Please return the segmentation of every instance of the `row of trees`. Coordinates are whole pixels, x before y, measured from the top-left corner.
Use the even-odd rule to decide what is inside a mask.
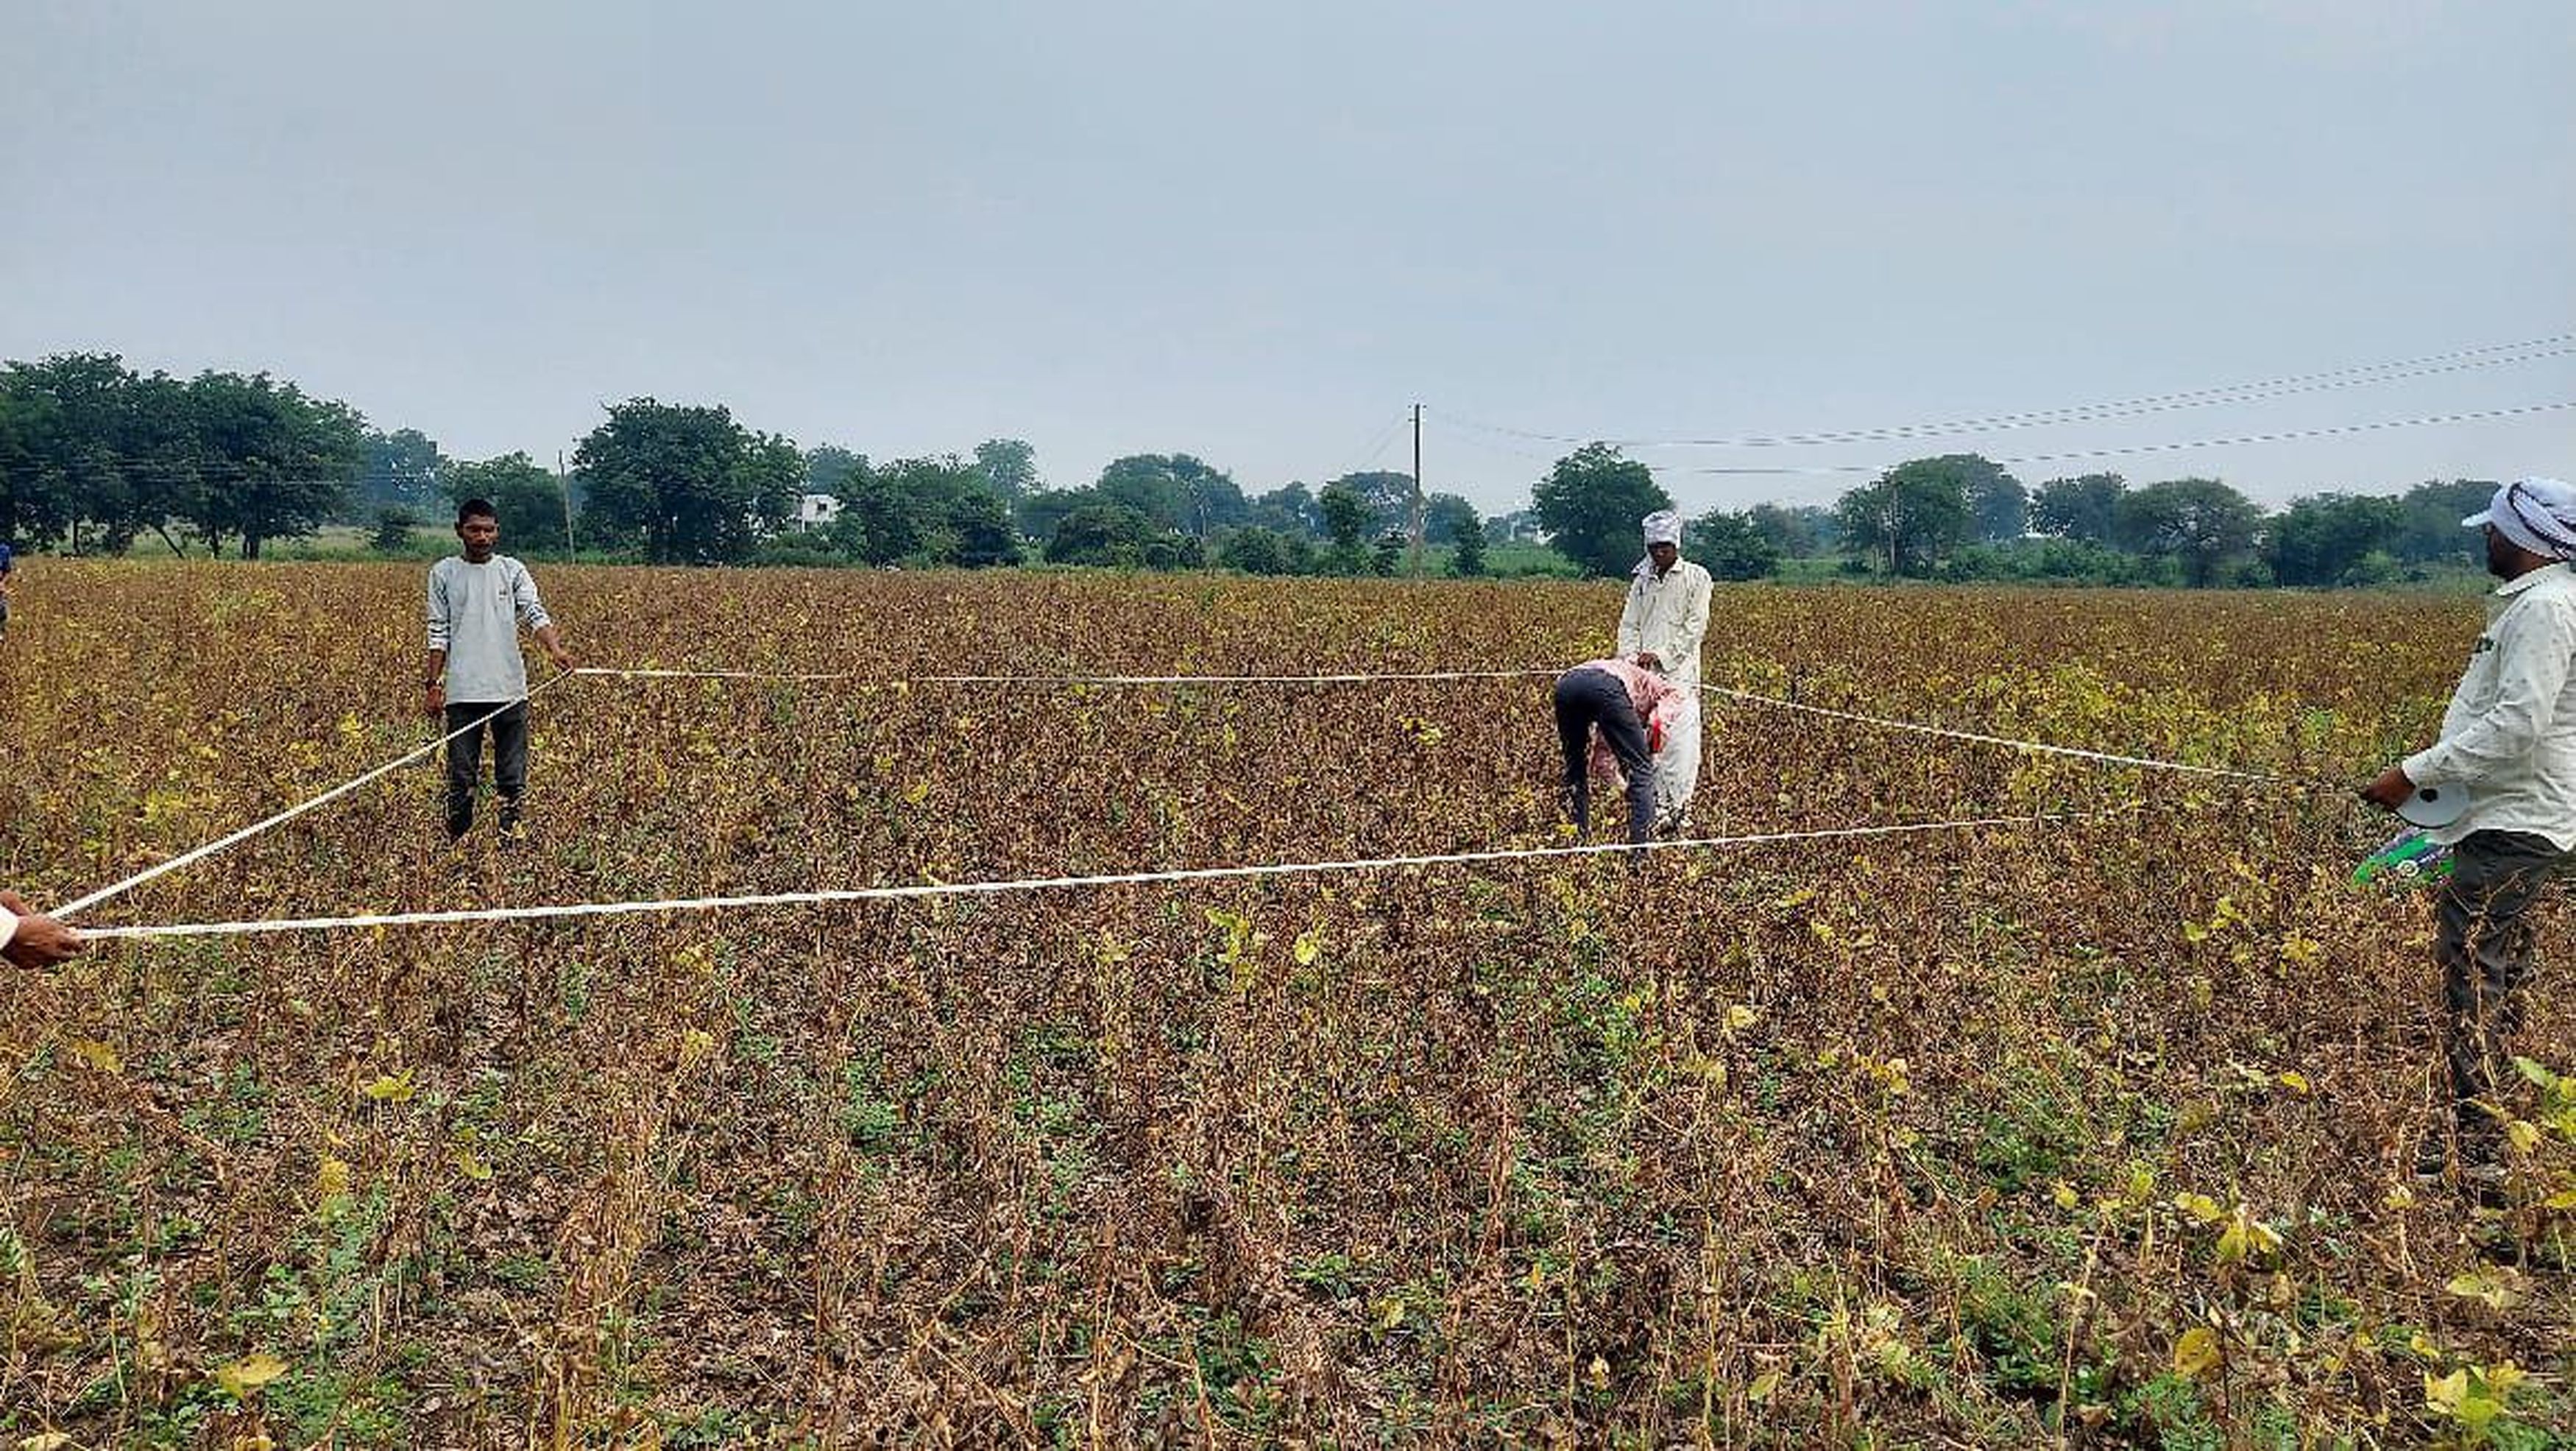
[[[2109,472],[2061,478],[2028,489],[2001,466],[1974,453],[1911,460],[1842,495],[1832,507],[1774,505],[1705,515],[1688,525],[1689,553],[1721,578],[1752,579],[1776,573],[1784,560],[1843,556],[1853,569],[1913,577],[2076,579],[2123,583],[2331,586],[2387,583],[2429,565],[2471,562],[2477,542],[2457,522],[2484,505],[2495,485],[2472,480],[2426,482],[2399,496],[2332,493],[2303,498],[2274,514],[2215,478],[2182,478],[2135,487]],[[1535,511],[1560,552],[1593,574],[1624,574],[1638,556],[1636,520],[1672,503],[1649,469],[1601,443],[1561,458],[1535,492]]]
[[[578,540],[660,563],[709,564],[754,560],[989,567],[1025,560],[1180,569],[1216,564],[1259,574],[1393,573],[1402,568],[1416,521],[1461,575],[1483,572],[1488,526],[1462,496],[1422,492],[1412,475],[1372,470],[1250,494],[1225,471],[1187,453],[1128,455],[1081,488],[1049,488],[1025,440],[989,439],[971,454],[878,461],[834,444],[803,450],[785,436],[748,429],[721,406],[621,402],[572,450],[568,480],[520,452],[478,461],[451,459],[418,430],[376,431],[352,408],[258,373],[137,374],[111,354],[69,354],[0,368],[0,537],[42,547],[123,551],[149,535],[179,554],[237,543],[242,556],[329,522],[376,522],[384,545],[466,496],[492,499],[518,548]],[[1825,507],[1765,505],[1691,520],[1688,552],[1723,579],[1761,579],[1789,560],[1842,556],[1853,570],[1945,578],[2067,578],[2191,584],[2366,585],[2470,553],[2456,519],[2479,506],[2492,486],[2471,481],[2423,484],[2402,496],[2318,495],[2273,515],[2217,479],[2185,478],[2132,487],[2113,473],[2064,477],[2028,489],[1991,459],[1960,453],[1905,462]],[[1535,488],[1531,510],[1498,521],[1504,533],[1542,532],[1565,559],[1590,574],[1623,575],[1638,557],[1638,518],[1672,502],[1649,468],[1603,443],[1560,458]],[[800,529],[799,500],[812,494],[838,500],[839,514],[817,529]]]
[[[0,535],[36,545],[123,551],[148,533],[183,555],[192,541],[213,552],[236,540],[244,557],[257,557],[266,541],[308,532],[332,514],[365,457],[365,422],[345,404],[313,397],[268,376],[209,371],[184,380],[161,372],[137,376],[112,355],[74,354],[0,367]]]

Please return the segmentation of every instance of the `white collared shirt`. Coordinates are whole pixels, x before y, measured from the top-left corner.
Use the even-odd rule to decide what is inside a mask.
[[[2576,573],[2565,566],[2546,566],[2500,585],[2488,599],[2489,625],[2480,637],[2444,718],[2440,741],[2401,763],[2417,786],[2457,785],[2469,791],[2470,808],[2459,821],[2430,833],[2437,842],[2454,843],[2479,830],[2540,834],[2562,850],[2576,849]]]
[[[1683,558],[1659,577],[1649,559],[1639,564],[1627,596],[1618,631],[1618,654],[1631,658],[1644,651],[1658,655],[1662,676],[1683,689],[1696,689],[1700,682],[1700,652],[1709,614],[1712,591],[1711,577],[1704,568]]]

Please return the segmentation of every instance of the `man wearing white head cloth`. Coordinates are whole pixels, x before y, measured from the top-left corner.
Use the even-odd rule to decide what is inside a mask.
[[[2576,570],[2576,488],[2556,479],[2526,478],[2499,488],[2488,509],[2462,522],[2482,529],[2489,571],[2505,581],[2488,600],[2489,620],[2447,711],[2438,742],[2382,772],[2362,793],[2366,800],[2392,809],[2421,789],[2457,791],[2468,799],[2465,815],[2430,834],[2452,848],[2453,870],[2437,896],[2437,959],[2442,970],[2451,1137],[2465,1185],[2492,1199],[2503,1185],[2503,1125],[2517,1078],[2507,1052],[2520,1018],[2519,993],[2533,966],[2533,927],[2527,913],[2576,845]],[[2444,1170],[2444,1134],[2434,1133],[2419,1156],[2418,1173],[2437,1178]]]
[[[1659,835],[1674,835],[1686,827],[1701,758],[1701,643],[1706,629],[1712,593],[1711,578],[1702,566],[1680,559],[1681,520],[1669,509],[1648,514],[1642,522],[1646,555],[1635,568],[1618,629],[1618,654],[1658,674],[1684,694],[1656,763],[1659,811],[1654,827]]]

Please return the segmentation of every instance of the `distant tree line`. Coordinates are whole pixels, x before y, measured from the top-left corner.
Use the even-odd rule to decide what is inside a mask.
[[[1786,560],[1839,558],[1846,573],[1964,581],[2061,581],[2127,585],[2336,587],[2382,585],[2422,576],[2429,567],[2475,564],[2478,541],[2457,522],[2483,506],[2495,484],[2476,480],[2426,481],[2397,496],[2334,492],[2301,498],[2273,513],[2217,479],[2181,478],[2134,487],[2115,473],[2060,477],[2028,489],[2001,466],[1976,454],[1956,454],[1908,461],[1845,493],[1831,507],[1763,505],[1702,515],[1686,528],[1686,552],[1723,579],[1759,579],[1778,573]],[[1624,575],[1638,559],[1637,520],[1673,503],[1646,466],[1596,442],[1560,459],[1535,492],[1535,513],[1557,549],[1591,574]]]
[[[370,526],[375,548],[398,552],[465,497],[493,500],[511,548],[530,553],[573,547],[668,564],[785,563],[982,568],[1030,562],[1154,569],[1222,567],[1259,575],[1393,575],[1407,570],[1416,529],[1459,576],[1485,573],[1492,543],[1543,540],[1581,573],[1624,575],[1640,555],[1638,520],[1673,503],[1647,466],[1597,442],[1560,458],[1534,488],[1531,507],[1487,522],[1463,496],[1423,491],[1409,473],[1365,471],[1250,494],[1224,470],[1188,453],[1127,455],[1078,488],[1049,487],[1027,442],[997,437],[962,455],[877,460],[837,444],[810,447],[744,426],[724,406],[618,402],[555,470],[522,453],[454,460],[417,429],[376,430],[357,410],[260,373],[138,374],[114,355],[76,353],[0,366],[0,537],[24,546],[121,553],[150,538],[171,551],[259,557],[265,545],[334,524]],[[2481,506],[2492,485],[2469,480],[2420,484],[2402,495],[2319,494],[2270,513],[2217,479],[2183,478],[2132,487],[2115,473],[2056,478],[2030,489],[1985,457],[1957,454],[1906,461],[1826,505],[1762,505],[1690,519],[1685,551],[1723,580],[1765,579],[1794,561],[1834,560],[1845,573],[1956,580],[2061,580],[2120,584],[2341,586],[2385,583],[2474,557],[2457,519]]]

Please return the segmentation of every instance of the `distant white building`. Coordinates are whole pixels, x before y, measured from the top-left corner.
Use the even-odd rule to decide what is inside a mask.
[[[796,511],[796,524],[799,531],[809,531],[825,527],[836,521],[843,509],[843,502],[832,494],[801,494]]]

